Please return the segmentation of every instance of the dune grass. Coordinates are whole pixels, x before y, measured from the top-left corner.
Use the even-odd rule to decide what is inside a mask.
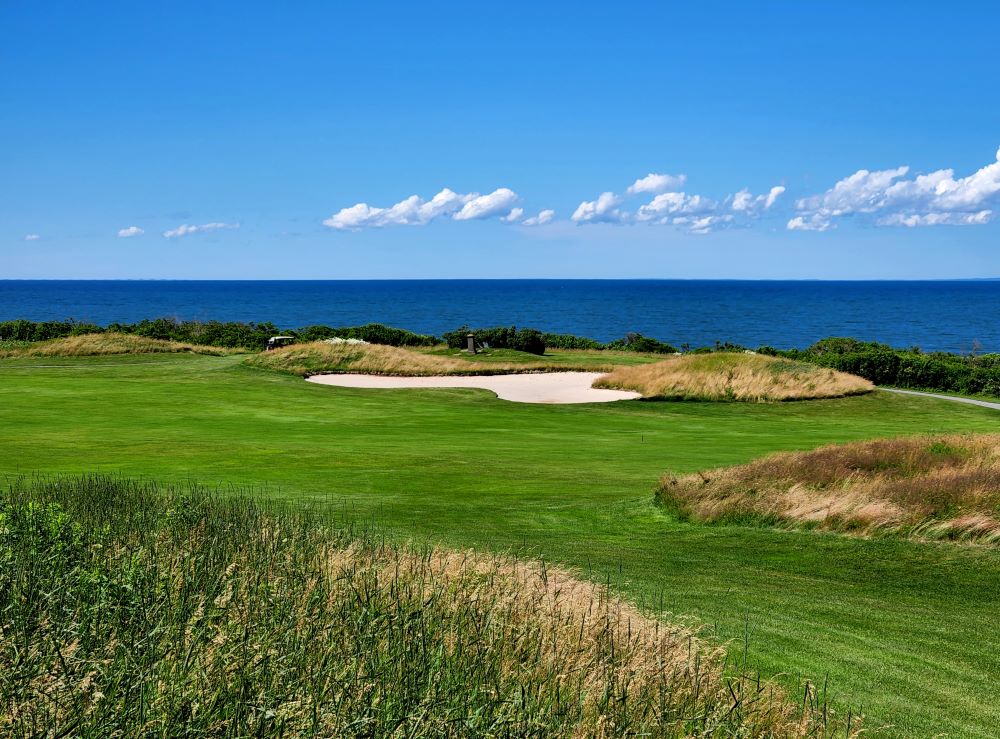
[[[248,357],[246,363],[251,366],[302,376],[326,373],[354,373],[397,376],[472,375],[567,371],[573,370],[604,371],[614,367],[611,363],[595,364],[588,359],[575,362],[571,359],[561,358],[557,361],[544,357],[524,358],[530,356],[517,352],[515,358],[501,352],[496,355],[477,355],[478,359],[469,359],[451,354],[434,353],[384,345],[368,344],[332,344],[319,341],[294,345]]]
[[[691,400],[736,401],[760,402],[842,397],[869,392],[875,388],[869,381],[844,373],[812,365],[764,355],[719,352],[678,356],[651,364],[617,368],[594,383],[596,387],[637,391],[648,398]]]
[[[656,498],[686,517],[699,521],[758,520],[779,524],[869,534],[890,532],[903,533],[923,538],[972,540],[987,543],[1000,542],[1000,434],[940,435],[876,440],[826,446],[812,451],[776,453],[744,465],[679,476],[667,475],[661,482]]]
[[[0,345],[0,358],[23,357],[75,357],[132,354],[180,353],[182,352],[220,356],[239,352],[235,350],[145,337],[136,335],[108,332],[97,334],[84,334],[39,342],[10,342],[8,346]]]
[[[0,732],[9,736],[134,736],[139,735],[433,737],[502,736],[601,737],[648,736],[816,737],[856,735],[861,723],[855,718],[836,719],[814,692],[801,705],[755,675],[725,671],[723,651],[707,645],[688,629],[650,618],[597,586],[562,570],[496,556],[389,544],[373,535],[334,528],[307,514],[267,510],[251,498],[211,496],[196,488],[165,488],[120,478],[89,476],[69,479],[18,479],[0,500]]]
[[[701,626],[705,637],[727,644],[732,660],[780,681],[793,695],[804,678],[822,686],[841,716],[860,708],[868,731],[889,724],[879,736],[995,737],[1000,729],[1000,633],[988,626],[1000,618],[1000,549],[890,537],[861,538],[758,526],[708,525],[683,520],[654,502],[652,493],[664,469],[683,473],[741,464],[777,450],[809,450],[829,443],[925,433],[996,432],[997,412],[933,399],[884,393],[802,403],[614,403],[586,406],[511,404],[479,390],[361,390],[315,386],[295,376],[246,367],[242,358],[176,354],[87,358],[23,358],[0,360],[0,474],[38,471],[65,474],[97,471],[154,478],[166,483],[252,486],[262,499],[318,509],[340,518],[377,522],[391,539],[506,553],[558,563],[636,603],[642,613],[667,614],[670,622]]]

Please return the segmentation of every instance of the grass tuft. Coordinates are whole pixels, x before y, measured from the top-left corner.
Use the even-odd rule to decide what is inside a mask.
[[[677,356],[657,363],[626,367],[620,367],[594,382],[596,387],[637,391],[647,398],[694,400],[761,402],[843,397],[871,392],[875,387],[869,381],[845,373],[808,364],[763,355],[720,352]]]
[[[216,355],[239,353],[235,350],[151,338],[129,334],[108,332],[97,334],[85,334],[60,338],[42,342],[5,342],[0,345],[0,358],[17,357],[73,357],[132,354],[171,353],[190,353]]]
[[[663,477],[656,498],[683,517],[706,522],[756,522],[868,534],[894,532],[929,539],[951,539],[993,544],[1000,542],[1000,434],[982,434],[887,439],[826,446],[812,451],[776,453],[748,464],[677,477]]]
[[[527,361],[521,352],[512,358],[501,352],[496,357],[478,354],[475,360],[384,345],[331,344],[320,341],[293,345],[277,350],[248,357],[246,363],[252,366],[302,376],[309,376],[324,373],[354,373],[396,376],[481,375],[581,370],[586,371],[604,371],[611,368],[612,364],[596,365],[585,359],[578,362],[561,357],[557,360],[534,357]]]

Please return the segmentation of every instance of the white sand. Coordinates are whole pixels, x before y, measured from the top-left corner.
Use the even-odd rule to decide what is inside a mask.
[[[604,373],[593,372],[556,372],[550,373],[473,376],[394,377],[359,374],[326,374],[309,377],[308,381],[320,384],[343,387],[385,389],[459,388],[477,388],[492,391],[501,399],[517,402],[563,404],[605,402],[640,398],[640,394],[627,391],[591,388],[592,383]]]

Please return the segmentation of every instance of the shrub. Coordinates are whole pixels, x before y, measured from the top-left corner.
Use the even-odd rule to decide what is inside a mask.
[[[603,344],[590,338],[582,337],[570,334],[563,334],[543,333],[543,339],[547,348],[568,349],[601,350],[605,348]]]
[[[333,328],[321,325],[307,327],[293,332],[299,341],[308,342],[336,337],[358,339],[369,343],[393,346],[431,346],[440,343],[437,337],[420,334],[376,323],[371,323],[360,326]]]
[[[514,326],[483,329],[470,329],[467,325],[442,335],[450,348],[466,348],[467,336],[470,332],[474,334],[476,343],[498,349],[511,349],[539,355],[544,355],[546,347],[546,342],[541,332],[535,329],[518,329]]]
[[[629,333],[623,338],[609,343],[605,345],[605,349],[638,352],[668,354],[676,354],[678,351],[674,346],[649,337],[646,337],[638,333]]]

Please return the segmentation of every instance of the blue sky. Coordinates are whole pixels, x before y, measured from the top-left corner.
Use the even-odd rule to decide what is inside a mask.
[[[519,3],[65,3],[0,1],[0,278],[431,278],[435,277],[912,278],[1000,276],[1000,63],[997,58],[997,3]]]

